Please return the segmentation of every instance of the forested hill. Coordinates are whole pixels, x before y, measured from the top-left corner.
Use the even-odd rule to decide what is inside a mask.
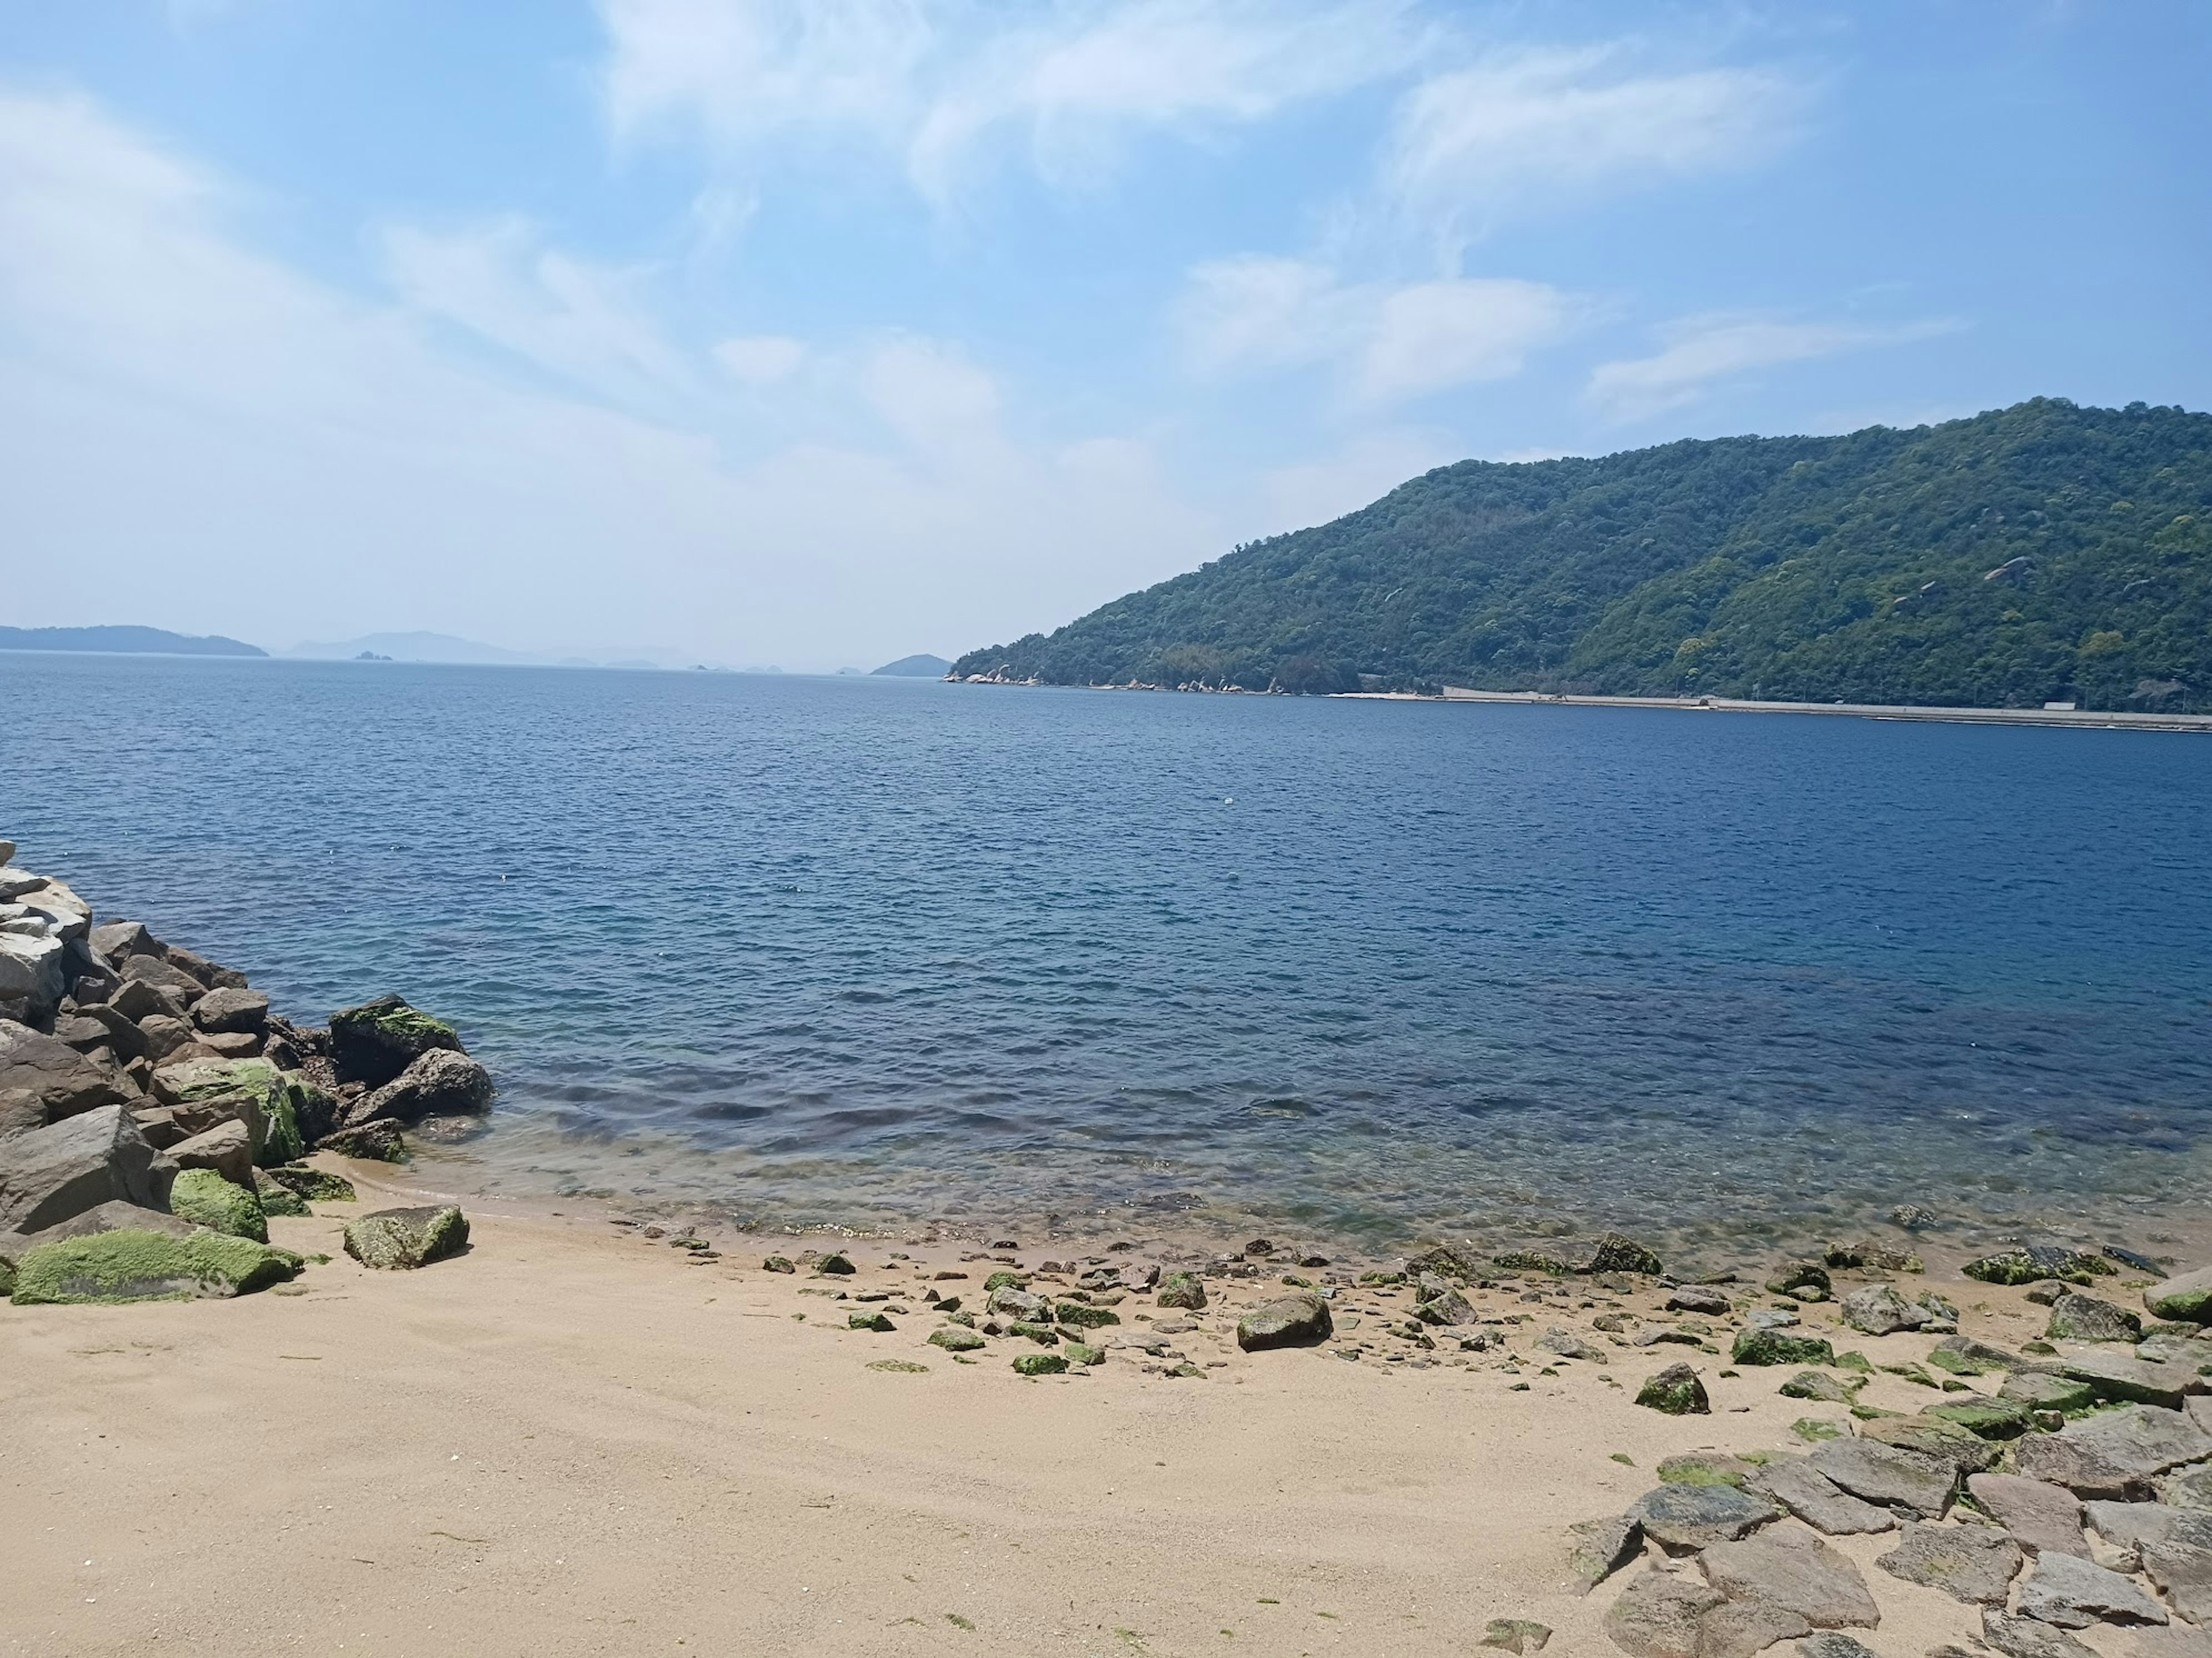
[[[952,672],[1066,684],[1139,683],[1311,691],[1441,687],[2003,707],[2071,700],[2094,708],[2212,710],[2212,416],[2137,404],[2117,411],[2040,398],[2005,410],[1911,431],[1875,427],[1844,436],[1695,440],[1606,457],[1516,464],[1468,462],[1428,472],[1347,518],[1244,546],[1199,570],[1117,600],[1056,630],[963,656]]]

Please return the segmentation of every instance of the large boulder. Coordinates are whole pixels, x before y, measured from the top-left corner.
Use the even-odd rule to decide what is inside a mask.
[[[266,1028],[270,1002],[265,993],[244,988],[216,987],[201,998],[191,1008],[192,1022],[204,1032],[260,1035]]]
[[[2112,1275],[2116,1270],[2112,1264],[2100,1256],[2061,1246],[2035,1245],[2008,1248],[1966,1264],[1961,1269],[1966,1275],[1984,1282],[2008,1285],[2022,1284],[2053,1278],[2085,1284],[2098,1276]]]
[[[189,1018],[190,1008],[183,999],[169,989],[138,980],[122,981],[106,999],[106,1005],[125,1018],[136,1022],[157,1016],[181,1021]]]
[[[303,1154],[310,1136],[302,1114],[317,1114],[319,1127],[328,1123],[328,1103],[301,1077],[280,1071],[266,1059],[195,1060],[156,1069],[150,1082],[155,1099],[177,1109],[179,1124],[194,1133],[222,1120],[243,1121],[250,1133],[254,1161],[267,1164],[290,1162]]]
[[[18,1305],[166,1299],[185,1297],[228,1297],[251,1292],[295,1277],[302,1260],[296,1254],[247,1240],[198,1230],[182,1238],[155,1230],[120,1230],[38,1246],[20,1259],[11,1299]]]
[[[2208,1267],[2149,1286],[2143,1292],[2144,1305],[2153,1315],[2161,1320],[2212,1325],[2212,1267]]]
[[[439,1048],[418,1055],[394,1080],[356,1101],[345,1112],[343,1121],[348,1127],[385,1119],[411,1125],[426,1116],[482,1113],[490,1108],[494,1086],[484,1067],[462,1052]]]
[[[0,1019],[0,1093],[21,1090],[33,1096],[48,1124],[103,1106],[125,1104],[137,1096],[118,1072],[99,1064],[64,1042],[10,1020]]]
[[[1880,1336],[1904,1330],[1915,1330],[1930,1321],[1928,1310],[1909,1301],[1890,1284],[1871,1284],[1851,1291],[1842,1298],[1838,1309],[1844,1321],[1854,1329],[1870,1335]]]
[[[374,1212],[347,1223],[343,1234],[346,1253],[368,1267],[381,1269],[414,1269],[456,1254],[466,1246],[469,1237],[468,1222],[458,1206],[447,1205],[402,1208]]]
[[[159,957],[167,952],[142,922],[118,920],[90,928],[89,942],[93,950],[112,967],[118,968],[131,957],[143,954]]]
[[[118,969],[125,983],[137,982],[170,992],[189,1006],[206,993],[207,986],[161,957],[140,955],[129,957]]]
[[[52,1226],[106,1201],[121,1201],[165,1210],[176,1165],[155,1152],[122,1106],[109,1104],[0,1142],[0,1229],[27,1233]]]
[[[1805,1531],[1776,1528],[1741,1540],[1715,1544],[1704,1551],[1699,1564],[1711,1585],[1735,1600],[1763,1601],[1794,1611],[1814,1628],[1874,1627],[1881,1620],[1878,1608],[1858,1568],[1847,1557]]]
[[[399,1124],[387,1118],[349,1127],[337,1128],[319,1139],[318,1149],[358,1159],[398,1163],[408,1160],[409,1155]]]
[[[1261,1304],[1239,1321],[1236,1333],[1239,1347],[1248,1351],[1316,1344],[1333,1335],[1333,1321],[1327,1301],[1310,1291],[1298,1291]]]
[[[237,1187],[251,1188],[254,1163],[251,1133],[246,1124],[234,1118],[177,1143],[165,1154],[182,1170],[209,1170]]]
[[[1949,1505],[1960,1479],[1957,1465],[1941,1458],[1861,1438],[1834,1440],[1820,1446],[1808,1458],[1816,1470],[1838,1486],[1868,1502],[1909,1509],[1922,1514],[1941,1515]]]
[[[2007,1601],[2010,1583],[2022,1564],[2022,1551],[2004,1531],[1991,1527],[1940,1526],[1914,1522],[1905,1525],[1900,1546],[1875,1562],[1881,1569],[1903,1581],[1941,1590],[1964,1602],[2001,1606]]]
[[[376,1090],[398,1078],[416,1059],[435,1049],[460,1050],[461,1045],[454,1028],[415,1009],[398,995],[386,995],[333,1014],[330,1023],[330,1048],[339,1082],[359,1082]]]
[[[1726,1484],[1698,1485],[1668,1483],[1648,1492],[1627,1511],[1646,1534],[1669,1547],[1684,1550],[1703,1549],[1717,1543],[1737,1540],[1781,1516],[1782,1509],[1766,1497]]]
[[[243,974],[222,966],[181,946],[169,945],[164,953],[167,963],[210,990],[228,989],[243,991],[248,987],[248,981]]]
[[[223,1234],[268,1242],[265,1210],[254,1190],[239,1186],[210,1167],[186,1167],[180,1170],[171,1190],[171,1212],[179,1218]]]
[[[1848,1494],[1804,1459],[1779,1457],[1753,1470],[1745,1480],[1746,1488],[1773,1498],[1810,1527],[1829,1535],[1872,1533],[1891,1529],[1898,1523],[1890,1510]]]
[[[0,930],[0,1005],[21,1005],[27,1009],[50,1011],[65,993],[64,940],[42,931],[33,932],[11,929]]]
[[[2089,1552],[2081,1525],[2082,1503],[2073,1492],[2062,1486],[2017,1475],[1985,1472],[1969,1475],[1966,1487],[1976,1503],[2005,1528],[2030,1556],[2039,1556],[2047,1552],[2087,1557]]]
[[[2017,1610],[2021,1614],[2056,1626],[2081,1629],[2101,1621],[2163,1625],[2168,1621],[2167,1613],[2148,1594],[2128,1579],[2084,1558],[2055,1552],[2039,1558],[2036,1570],[2021,1588]]]

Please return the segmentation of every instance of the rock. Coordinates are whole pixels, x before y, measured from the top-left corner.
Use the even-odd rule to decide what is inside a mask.
[[[171,1212],[159,1212],[122,1201],[111,1201],[96,1206],[57,1224],[34,1233],[21,1241],[24,1248],[116,1230],[141,1230],[159,1232],[175,1236],[189,1236],[196,1229],[194,1224]]]
[[[184,1001],[172,992],[142,981],[124,982],[105,1005],[129,1021],[138,1021],[158,1016],[182,1021],[189,1017],[189,1009]]]
[[[2212,1326],[2212,1267],[2208,1267],[2149,1286],[2143,1293],[2144,1306],[2155,1318]]]
[[[1447,1286],[1439,1292],[1417,1303],[1414,1311],[1415,1317],[1424,1323],[1441,1327],[1474,1323],[1477,1315],[1472,1305],[1458,1290]]]
[[[2057,1361],[2054,1368],[2065,1376],[2087,1383],[2103,1398],[2160,1406],[2171,1411],[2179,1409],[2186,1394],[2203,1391],[2207,1384],[2194,1365],[2181,1362],[2158,1363],[2121,1354],[2094,1352],[2070,1356]]]
[[[311,1216],[312,1212],[307,1202],[288,1187],[277,1181],[265,1170],[258,1169],[254,1171],[255,1192],[265,1216],[297,1218]]]
[[[1971,1337],[1954,1334],[1946,1337],[1931,1351],[1930,1363],[1936,1362],[1936,1354],[1946,1356],[1941,1367],[1965,1375],[1976,1375],[1990,1370],[2009,1370],[2017,1369],[2022,1362],[2017,1354]]]
[[[52,1124],[101,1107],[126,1104],[137,1097],[118,1073],[92,1060],[68,1043],[10,1020],[0,1019],[0,1093],[27,1093],[35,1103],[44,1124]]]
[[[173,1063],[184,1063],[200,1057],[195,1029],[186,1020],[154,1013],[137,1022],[147,1059],[157,1069]]]
[[[1477,1279],[1486,1274],[1483,1256],[1471,1246],[1448,1242],[1434,1246],[1408,1259],[1405,1269],[1407,1275],[1416,1277],[1424,1273],[1437,1273],[1464,1279]]]
[[[1548,1642],[1552,1631],[1547,1625],[1532,1620],[1516,1619],[1490,1619],[1485,1635],[1479,1643],[1481,1647],[1497,1649],[1519,1655],[1540,1652]]]
[[[1787,1264],[1777,1271],[1765,1285],[1770,1293],[1807,1298],[1807,1291],[1818,1291],[1811,1299],[1824,1299],[1832,1292],[1832,1280],[1826,1268],[1818,1262],[1800,1261]]]
[[[112,966],[118,967],[134,955],[161,956],[166,951],[142,923],[126,920],[107,923],[89,930],[88,941],[95,953]]]
[[[1731,1455],[1704,1452],[1662,1458],[1655,1472],[1664,1483],[1707,1485],[1727,1485],[1741,1488],[1747,1486],[1747,1477],[1759,1465]]]
[[[382,1120],[336,1130],[320,1139],[319,1149],[363,1160],[402,1163],[408,1156],[398,1123],[389,1120]]]
[[[1709,1286],[1684,1285],[1672,1291],[1664,1304],[1665,1310],[1713,1316],[1726,1316],[1733,1310],[1732,1303],[1726,1295]]]
[[[179,1169],[210,1169],[240,1188],[251,1189],[254,1163],[251,1133],[246,1124],[234,1118],[175,1144],[166,1154]]]
[[[155,1152],[121,1105],[107,1105],[75,1114],[58,1122],[0,1140],[0,1230],[30,1233],[52,1226],[100,1203],[120,1201],[164,1211],[176,1165]]]
[[[222,966],[182,946],[168,945],[163,953],[165,961],[212,991],[221,989],[246,990],[249,982],[244,975]]]
[[[1877,1240],[1869,1239],[1849,1244],[1830,1243],[1824,1254],[1824,1263],[1831,1268],[1872,1268],[1875,1270],[1917,1273],[1925,1270],[1921,1257],[1911,1251],[1896,1248]]]
[[[264,1211],[255,1192],[235,1184],[210,1167],[188,1165],[178,1174],[171,1192],[171,1211],[177,1216],[212,1230],[264,1243],[269,1241]]]
[[[330,1054],[340,1082],[361,1082],[375,1090],[398,1078],[416,1058],[433,1050],[460,1050],[461,1045],[454,1028],[416,1011],[397,995],[388,995],[333,1014],[330,1023]]]
[[[1702,1658],[1751,1658],[1781,1641],[1808,1634],[1810,1627],[1801,1616],[1787,1609],[1760,1601],[1730,1600],[1705,1614],[1699,1620],[1698,1649]]]
[[[2212,1515],[2169,1507],[2162,1503],[2092,1501],[2084,1506],[2087,1522],[2124,1562],[2131,1564],[2146,1545],[2212,1551]]]
[[[42,932],[34,936],[9,929],[0,931],[0,1003],[28,1011],[49,1011],[58,1004],[66,989],[64,970],[66,946],[62,939]]]
[[[2014,1439],[2027,1430],[2031,1424],[2027,1409],[2014,1401],[1994,1398],[1965,1398],[1925,1406],[1923,1414],[1960,1426],[1981,1439],[1997,1441]]]
[[[2015,1475],[1984,1472],[1970,1475],[1966,1482],[1969,1495],[2033,1558],[2047,1552],[2087,1557],[2089,1550],[2081,1528],[2081,1501],[2064,1487]]]
[[[763,1270],[782,1274],[793,1274],[796,1272],[796,1265],[788,1258],[780,1254],[771,1254],[763,1260]]]
[[[2212,1625],[2212,1549],[2146,1542],[2140,1550],[2140,1565],[2183,1617],[2197,1625]]]
[[[227,1297],[252,1292],[295,1277],[301,1263],[299,1255],[261,1243],[203,1230],[180,1237],[154,1230],[119,1230],[39,1246],[21,1257],[12,1299],[17,1305],[125,1301],[191,1297]]]
[[[1560,1357],[1583,1361],[1602,1361],[1607,1356],[1602,1351],[1568,1330],[1555,1327],[1548,1329],[1534,1345],[1540,1350]]]
[[[927,1339],[928,1342],[949,1352],[971,1351],[987,1345],[986,1341],[981,1335],[957,1326],[946,1326],[933,1333]]]
[[[1642,1554],[1643,1535],[1640,1523],[1628,1515],[1578,1522],[1570,1527],[1569,1588],[1577,1594],[1584,1594]]]
[[[222,987],[207,992],[191,1008],[192,1022],[204,1032],[260,1035],[266,1028],[270,1004],[267,995],[249,989]]]
[[[1834,1421],[1808,1417],[1796,1419],[1791,1425],[1791,1433],[1808,1443],[1820,1443],[1845,1436],[1846,1430],[1843,1425]]]
[[[1674,1549],[1693,1550],[1740,1539],[1781,1516],[1781,1509],[1767,1497],[1726,1485],[1664,1484],[1644,1494],[1628,1512],[1647,1535]]]
[[[1784,1364],[1834,1364],[1835,1356],[1830,1343],[1824,1339],[1791,1334],[1785,1330],[1746,1327],[1735,1334],[1731,1356],[1736,1364],[1764,1366]]]
[[[1800,1642],[1796,1649],[1799,1658],[1880,1658],[1878,1655],[1853,1637],[1832,1631],[1818,1631]]]
[[[2129,1580],[2084,1558],[2054,1552],[2039,1559],[2035,1570],[2023,1585],[2016,1608],[2021,1615],[2061,1627],[2081,1629],[2100,1621],[2165,1624],[2168,1615],[2150,1595]]]
[[[1838,1310],[1845,1324],[1865,1333],[1880,1337],[1900,1330],[1916,1330],[1929,1321],[1929,1315],[1888,1284],[1873,1284],[1854,1291],[1842,1298]]]
[[[2099,1658],[2091,1649],[2055,1627],[1990,1607],[1984,1610],[1983,1619],[1984,1637],[1990,1645],[2009,1658]]]
[[[203,1032],[197,1040],[197,1047],[225,1060],[242,1059],[257,1056],[262,1050],[263,1040],[258,1035],[243,1033],[213,1033]]]
[[[1121,1321],[1118,1315],[1110,1309],[1074,1301],[1060,1301],[1053,1307],[1053,1315],[1059,1324],[1079,1329],[1091,1329],[1119,1325]]]
[[[2159,1501],[2175,1507],[2212,1511],[2212,1462],[2194,1467],[2184,1467],[2156,1482]]]
[[[2045,1340],[2115,1341],[2134,1342],[2141,1337],[2142,1321],[2140,1316],[2106,1302],[2069,1291],[2061,1292],[2051,1304],[2051,1315],[2045,1336]]]
[[[1669,1415],[1710,1414],[1711,1409],[1709,1397],[1695,1369],[1686,1363],[1675,1363],[1646,1380],[1635,1399],[1637,1404]]]
[[[1783,1396],[1810,1400],[1848,1404],[1855,1395],[1855,1390],[1847,1387],[1832,1376],[1817,1370],[1806,1370],[1800,1371],[1784,1382],[1778,1390]]]
[[[415,1269],[459,1253],[469,1240],[469,1224],[458,1206],[447,1205],[392,1209],[374,1212],[347,1223],[343,1234],[346,1253],[368,1267],[381,1269]]]
[[[1941,1590],[1962,1601],[2002,1606],[2023,1560],[2020,1548],[2006,1533],[1993,1527],[1977,1526],[1947,1526],[1908,1522],[1899,1548],[1877,1558],[1877,1566],[1900,1580]]]
[[[848,1327],[852,1330],[878,1333],[893,1333],[897,1327],[883,1311],[851,1312],[848,1316]]]
[[[1493,1266],[1503,1272],[1510,1273],[1531,1273],[1558,1277],[1570,1276],[1573,1269],[1565,1262],[1540,1251],[1516,1250],[1499,1253],[1492,1257]]]
[[[1850,1495],[1820,1472],[1808,1460],[1778,1457],[1752,1473],[1745,1481],[1748,1489],[1774,1499],[1806,1524],[1827,1535],[1873,1533],[1892,1529],[1897,1522],[1890,1511]]]
[[[1701,1619],[1726,1603],[1726,1597],[1697,1577],[1654,1566],[1632,1581],[1606,1613],[1602,1625],[1609,1638],[1633,1658],[1701,1658]]]
[[[1160,1281],[1156,1300],[1158,1306],[1189,1310],[1202,1310],[1207,1304],[1207,1292],[1202,1278],[1192,1272],[1179,1270],[1167,1272]]]
[[[2051,1278],[2085,1284],[2096,1276],[2108,1275],[2115,1269],[2099,1256],[2057,1246],[2029,1246],[2004,1249],[1968,1263],[1961,1269],[1966,1276],[1991,1284],[2019,1285]]]
[[[207,993],[206,986],[161,957],[137,954],[118,965],[118,974],[126,984],[137,983],[169,992],[188,1008]]]
[[[2071,1412],[2085,1409],[2095,1400],[2095,1391],[2088,1383],[2046,1372],[2019,1371],[2008,1376],[1996,1396],[2030,1410]]]
[[[1333,1323],[1328,1303],[1316,1294],[1301,1291],[1270,1301],[1249,1312],[1237,1326],[1237,1340],[1241,1349],[1249,1351],[1316,1343],[1333,1334]]]
[[[1010,1284],[992,1290],[986,1303],[985,1312],[1006,1315],[1017,1320],[1036,1322],[1048,1321],[1051,1316],[1051,1304],[1042,1296]]]
[[[452,1048],[433,1048],[410,1061],[397,1078],[358,1099],[343,1114],[345,1127],[387,1119],[411,1125],[431,1114],[474,1114],[490,1109],[494,1088],[489,1072],[478,1062]]]
[[[1019,1354],[1012,1362],[1012,1368],[1019,1375],[1029,1377],[1066,1373],[1069,1363],[1065,1357],[1057,1352],[1034,1352]]]
[[[1960,1478],[1955,1465],[1942,1460],[1862,1438],[1835,1440],[1817,1448],[1808,1459],[1817,1471],[1846,1491],[1868,1501],[1906,1508],[1921,1514],[1940,1515],[1948,1509]]]
[[[1949,1462],[1962,1474],[1992,1467],[2002,1454],[2002,1446],[1984,1441],[1967,1429],[1941,1418],[1923,1415],[1917,1417],[1887,1417],[1863,1423],[1859,1429],[1862,1438]]]
[[[1734,1600],[1763,1601],[1794,1612],[1815,1628],[1873,1627],[1880,1623],[1880,1612],[1856,1566],[1849,1558],[1807,1532],[1778,1527],[1743,1540],[1715,1544],[1703,1552],[1699,1564],[1710,1584]]]
[[[356,1190],[351,1182],[342,1176],[302,1164],[282,1164],[263,1169],[267,1178],[308,1202],[329,1201],[352,1202],[357,1200]]]
[[[2073,1422],[2043,1442],[2069,1443],[2090,1453],[2130,1476],[2144,1479],[2191,1462],[2212,1458],[2212,1433],[2180,1412],[2139,1405]]]
[[[1664,1270],[1661,1257],[1647,1247],[1616,1233],[1608,1233],[1598,1241],[1583,1270],[1588,1273],[1626,1272],[1657,1277]]]

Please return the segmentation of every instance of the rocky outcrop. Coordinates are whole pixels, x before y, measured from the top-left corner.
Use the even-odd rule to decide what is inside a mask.
[[[342,1121],[347,1127],[383,1119],[411,1125],[430,1115],[476,1114],[490,1109],[494,1086],[484,1067],[459,1050],[441,1048],[429,1050],[412,1060],[394,1080],[361,1097],[345,1110]]]
[[[44,1230],[104,1202],[119,1201],[164,1211],[176,1165],[154,1151],[120,1105],[110,1105],[74,1115],[57,1123],[0,1140],[0,1229],[25,1233]]]
[[[333,1014],[329,1026],[329,1048],[337,1080],[377,1089],[397,1079],[415,1060],[434,1049],[460,1050],[461,1045],[454,1028],[413,1008],[398,995],[388,994]]]
[[[448,1204],[380,1211],[347,1223],[343,1234],[345,1252],[368,1267],[386,1270],[414,1270],[458,1253],[467,1246],[470,1228],[460,1209]]]

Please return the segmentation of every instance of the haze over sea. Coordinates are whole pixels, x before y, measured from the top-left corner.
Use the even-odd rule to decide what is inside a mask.
[[[1263,1227],[1300,1237],[1538,1236],[1606,1224],[1690,1241],[1821,1232],[1913,1200],[1956,1219],[2021,1224],[2203,1202],[2212,1118],[2212,885],[2203,878],[2212,747],[2192,737],[1617,710],[1006,689],[899,681],[13,654],[0,657],[0,829],[95,904],[247,971],[283,1011],[307,1019],[390,988],[455,1021],[502,1090],[487,1133],[422,1151],[426,1175],[477,1189],[703,1205],[772,1223],[878,1225],[913,1220]]]

